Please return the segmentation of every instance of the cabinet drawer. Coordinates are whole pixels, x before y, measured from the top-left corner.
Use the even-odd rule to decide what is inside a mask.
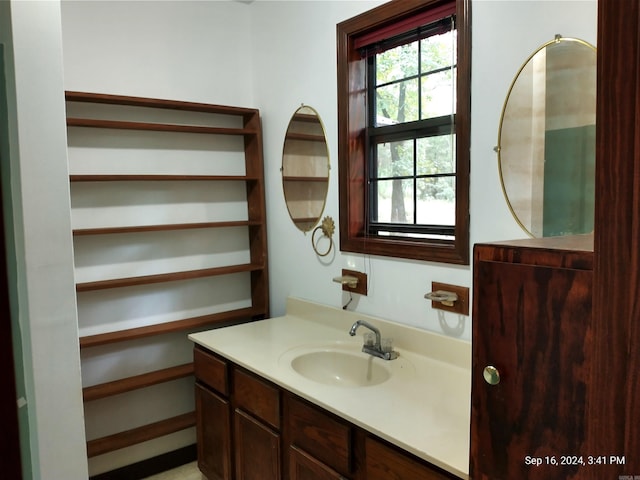
[[[298,447],[343,475],[349,475],[352,470],[352,428],[344,422],[294,397],[288,397],[288,424],[291,444]]]
[[[431,467],[420,462],[412,457],[397,450],[389,447],[374,439],[367,437],[365,442],[366,468],[366,480],[403,480],[407,479],[416,480],[448,480],[455,477],[445,474],[435,467]]]
[[[227,366],[226,362],[197,347],[194,351],[194,372],[197,379],[225,396],[228,395],[228,379]]]
[[[346,478],[309,455],[305,452],[295,447],[290,447],[289,456],[289,479],[292,480],[346,480]]]
[[[276,429],[280,429],[280,397],[279,390],[275,387],[261,379],[247,372],[235,368],[233,372],[234,388],[234,398],[236,407],[251,413]]]

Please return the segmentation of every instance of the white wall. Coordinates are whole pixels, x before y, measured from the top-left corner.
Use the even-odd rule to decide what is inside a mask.
[[[33,440],[36,463],[49,473],[41,478],[86,478],[82,426],[82,417],[71,269],[68,211],[67,173],[62,151],[65,144],[62,89],[155,97],[257,107],[263,118],[266,170],[272,315],[284,314],[285,298],[291,295],[338,307],[348,299],[331,280],[344,266],[369,273],[369,296],[356,298],[350,309],[441,332],[437,314],[422,297],[433,281],[471,286],[471,268],[333,252],[327,259],[319,259],[312,250],[310,235],[301,234],[291,223],[284,202],[279,172],[285,128],[294,110],[303,102],[319,111],[327,130],[332,170],[325,214],[338,220],[335,24],[381,3],[366,1],[260,1],[252,2],[89,2],[63,1],[61,33],[58,2],[11,2],[14,19],[13,40],[26,64],[22,72],[17,65],[19,129],[24,133],[20,164],[23,177],[16,178],[25,212],[21,273],[29,302],[24,311],[26,325],[32,326],[31,346],[25,352],[33,355],[33,399],[42,395]],[[558,33],[596,42],[596,0],[578,1],[473,0],[472,5],[472,41],[471,242],[524,237],[508,210],[499,185],[496,156],[493,151],[503,100],[514,73],[532,51]],[[470,339],[470,319],[466,318],[461,338]],[[63,46],[64,86],[61,81],[60,32]],[[457,316],[446,315],[450,326],[458,325]],[[39,131],[34,143],[27,122]],[[14,205],[20,215],[21,203]]]
[[[249,46],[248,5],[242,3],[225,1],[99,1],[62,0],[62,9],[65,89],[72,90],[129,95],[252,107],[252,65],[247,54]]]
[[[329,193],[324,215],[330,215],[338,223],[336,60],[335,24],[382,2],[342,1],[273,2],[264,0],[252,3],[254,68],[255,72],[254,96],[263,116],[267,187],[272,314],[279,315],[284,312],[286,297],[290,295],[339,307],[349,298],[333,280],[344,267],[367,272],[369,276],[369,294],[365,297],[357,296],[350,309],[439,332],[448,332],[440,323],[437,313],[423,297],[434,281],[472,287],[471,267],[449,266],[442,264],[359,255],[335,253],[321,260],[312,250],[310,235],[305,235],[296,229],[288,216],[283,196],[279,169],[284,135],[290,116],[301,103],[313,106],[323,118],[329,143],[331,167]],[[516,0],[504,1],[474,0],[472,4],[472,75],[471,170],[471,243],[527,237],[510,214],[501,190],[495,153],[500,115],[505,96],[516,72],[531,53],[557,33],[580,38],[596,44],[596,1],[532,1]],[[465,323],[461,338],[470,339],[470,318],[447,313],[444,317],[454,336],[460,321]],[[337,230],[334,239],[340,241]]]
[[[12,312],[17,312],[23,358],[16,364],[24,366],[26,406],[30,431],[31,466],[24,469],[26,476],[31,471],[35,479],[87,479],[87,468],[82,410],[70,222],[64,103],[60,11],[58,2],[1,2],[2,24],[0,41],[5,45],[10,154],[9,163],[13,225],[6,229],[14,235],[7,243],[15,249],[7,254],[15,257],[16,276],[8,280],[18,291],[17,305],[12,305]]]

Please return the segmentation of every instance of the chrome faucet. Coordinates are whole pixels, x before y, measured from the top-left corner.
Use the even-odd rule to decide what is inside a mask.
[[[349,332],[350,336],[355,336],[357,329],[362,326],[372,331],[375,335],[374,345],[364,344],[362,350],[365,353],[387,360],[392,360],[398,357],[398,353],[392,349],[388,351],[383,351],[381,343],[381,335],[379,330],[368,322],[363,320],[357,320],[351,327]]]

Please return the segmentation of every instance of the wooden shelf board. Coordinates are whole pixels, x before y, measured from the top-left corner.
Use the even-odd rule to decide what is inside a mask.
[[[192,330],[208,326],[234,324],[249,321],[258,316],[263,316],[267,313],[253,307],[244,308],[228,311],[157,324],[118,331],[80,337],[80,348],[82,349],[120,342],[134,340],[146,337],[182,331]]]
[[[246,117],[259,114],[257,109],[208,104],[142,97],[115,95],[73,91],[65,91],[66,101],[74,102],[132,106],[166,109],[184,111],[191,111],[217,114],[236,115],[240,114]]]
[[[96,128],[111,129],[130,130],[145,131],[168,132],[222,135],[234,135],[238,136],[253,135],[257,135],[257,131],[245,128],[214,127],[182,124],[171,124],[148,122],[141,122],[110,120],[79,118],[68,117],[67,120],[67,127],[74,127]]]
[[[115,288],[144,285],[200,278],[244,272],[248,272],[262,269],[262,265],[248,264],[242,264],[240,265],[235,265],[202,269],[141,276],[111,279],[80,283],[76,283],[76,292],[83,292]]]
[[[144,442],[195,426],[196,419],[196,415],[194,411],[150,424],[115,434],[95,439],[87,442],[87,456],[90,458]]]
[[[193,363],[190,363],[181,365],[151,372],[121,379],[114,381],[83,388],[83,398],[85,402],[93,401],[103,398],[162,383],[167,382],[192,375],[194,371]]]
[[[109,227],[87,228],[73,229],[73,236],[112,234],[164,231],[171,231],[189,229],[226,228],[232,227],[257,226],[262,223],[255,221],[227,221],[225,222],[213,222],[191,223],[167,224],[131,226]]]
[[[238,175],[176,175],[146,174],[73,174],[69,176],[71,182],[104,182],[127,181],[258,181],[257,177]]]

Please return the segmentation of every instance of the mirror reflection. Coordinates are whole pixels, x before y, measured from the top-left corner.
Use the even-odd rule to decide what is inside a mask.
[[[319,115],[312,107],[303,105],[294,112],[287,129],[283,150],[282,172],[285,201],[291,218],[296,226],[303,232],[310,231],[318,222],[323,212],[328,188],[329,172],[329,157],[324,128]]]
[[[596,76],[596,48],[583,40],[557,37],[545,44],[530,56],[516,76],[507,95],[501,118],[497,149],[502,187],[511,211],[522,228],[532,237],[541,237],[588,233],[592,231],[594,219]]]

